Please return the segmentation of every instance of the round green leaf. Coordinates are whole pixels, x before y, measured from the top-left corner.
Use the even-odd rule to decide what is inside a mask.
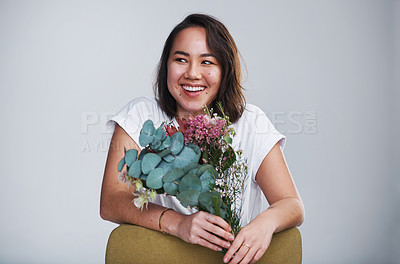
[[[170,139],[171,143],[170,147],[169,147],[172,153],[176,155],[182,150],[184,142],[184,138],[182,133],[181,132],[177,132],[171,136]]]
[[[164,173],[163,169],[159,168],[155,168],[157,169],[152,170],[148,176],[146,181],[146,185],[150,188],[154,189],[158,189],[162,187],[163,186],[162,179],[163,175],[164,177]]]
[[[165,130],[164,130],[162,125],[158,128],[157,128],[154,134],[153,144],[154,143],[158,141],[160,141],[160,142],[165,138],[166,134]]]
[[[164,170],[164,174],[165,174],[171,170],[172,168],[173,170],[173,165],[172,163],[168,163],[163,160],[158,164],[157,168],[162,168]]]
[[[164,160],[169,163],[175,160],[175,156],[171,154],[166,155],[164,158],[163,156],[163,160]]]
[[[143,126],[140,132],[139,141],[140,145],[145,146],[146,146],[152,142],[154,138],[154,132],[155,130],[153,122],[151,120],[147,120],[143,125]]]
[[[162,143],[161,140],[155,141],[154,142],[154,139],[152,143],[150,143],[150,148],[155,151],[159,150],[159,147],[160,149]]]
[[[176,157],[173,163],[174,163],[174,167],[181,168],[183,168],[192,163],[198,163],[200,157],[192,148],[185,146],[184,146],[182,150]]]
[[[164,189],[167,194],[172,195],[176,195],[178,191],[178,185],[176,183],[172,182],[165,182],[163,186]]]
[[[214,179],[217,178],[218,173],[217,172],[214,167],[208,164],[202,164],[199,168],[196,173],[199,177],[206,171],[211,171],[209,172],[213,175]]]
[[[171,143],[170,137],[164,137],[166,138],[162,139],[162,143],[159,149],[162,150],[170,147]]]
[[[200,148],[199,146],[192,143],[188,143],[190,144],[185,145],[190,148],[195,152],[198,157],[197,161],[199,158],[200,160],[201,152]]]
[[[141,134],[140,134],[139,138],[139,142],[141,146],[145,147],[146,146],[152,142],[154,137],[153,135]]]
[[[165,149],[163,150],[162,151],[157,153],[157,155],[158,155],[162,158],[166,156],[172,152],[168,149]]]
[[[175,168],[168,171],[163,178],[163,182],[168,183],[166,182],[171,182],[179,179],[186,174],[184,172],[182,169],[178,168]]]
[[[138,160],[142,160],[144,156],[144,155],[148,153],[148,149],[146,148],[144,149],[142,149],[139,155]]]
[[[130,166],[135,162],[137,158],[138,152],[136,149],[130,149],[126,152],[125,157],[125,161],[128,167],[132,167]]]
[[[130,176],[135,178],[139,178],[142,173],[141,168],[141,163],[142,161],[140,160],[138,160],[134,162],[129,169],[128,174]]]
[[[197,172],[197,170],[201,165],[197,163],[192,163],[188,165],[183,168],[184,172],[187,173],[191,171],[196,170]]]
[[[206,170],[200,177],[201,184],[202,188],[201,191],[204,192],[211,190],[215,185],[215,180],[213,176],[209,170]]]
[[[118,164],[118,172],[121,172],[125,164],[125,157],[123,157]]]
[[[185,175],[182,179],[179,186],[179,191],[182,192],[189,190],[194,190],[201,191],[202,187],[200,179],[193,173],[188,173],[190,174]]]
[[[182,192],[177,196],[177,198],[184,207],[193,206],[197,206],[198,204],[198,198],[200,194],[200,191],[194,190],[190,190]]]
[[[160,163],[161,159],[157,154],[153,153],[148,153],[144,155],[142,162],[142,171],[144,174],[148,174],[155,169],[158,164]]]

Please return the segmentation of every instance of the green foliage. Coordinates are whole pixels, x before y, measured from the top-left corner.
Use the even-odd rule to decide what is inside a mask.
[[[120,161],[118,165],[118,172],[121,172],[125,164],[125,157],[123,157]]]
[[[225,159],[222,164],[223,168],[223,170],[225,170],[231,167],[232,165],[236,160],[236,155],[234,149],[230,146],[229,145],[227,149],[223,154],[223,159]]]
[[[201,191],[204,192],[211,190],[215,185],[215,179],[210,171],[211,170],[207,170],[200,176],[201,186],[202,186]]]
[[[184,137],[182,133],[180,132],[178,132],[174,134],[170,137],[170,146],[169,148],[174,155],[176,155],[180,153],[183,147],[184,141]]]
[[[233,228],[239,226],[239,219],[230,208],[231,204],[225,200],[226,196],[222,198],[220,192],[220,185],[216,186],[216,180],[220,178],[222,174],[230,173],[228,169],[237,161],[236,153],[231,146],[232,142],[231,134],[228,134],[221,140],[225,146],[222,148],[216,145],[212,145],[202,146],[202,153],[199,146],[191,143],[184,145],[184,135],[180,132],[176,132],[172,136],[168,136],[162,123],[156,130],[152,121],[147,119],[140,132],[139,139],[140,145],[144,147],[138,156],[138,151],[134,149],[124,150],[125,156],[118,162],[118,170],[120,173],[126,164],[128,178],[133,182],[142,180],[144,188],[152,189],[159,194],[165,193],[176,197],[184,207],[189,207],[198,206],[200,210],[204,210],[216,215],[220,216],[229,222]],[[228,189],[224,189],[225,194]],[[212,111],[208,113],[212,115]]]
[[[214,191],[210,191],[208,192],[204,192],[200,194],[199,199],[199,203],[200,207],[211,213],[215,214],[215,210],[213,202],[213,197],[215,196],[220,198],[220,194],[218,192]]]
[[[140,145],[145,147],[146,146],[151,143],[152,143],[154,136],[154,132],[155,130],[153,122],[151,120],[147,120],[143,125],[143,126],[140,132],[139,141]]]
[[[137,158],[138,152],[136,149],[129,149],[131,150],[127,150],[125,154],[125,162],[128,167],[132,167],[130,166],[132,165],[134,161],[135,162]]]
[[[142,173],[141,167],[141,163],[142,161],[140,160],[136,160],[138,161],[135,161],[129,169],[128,174],[130,176],[134,178],[139,178]]]
[[[166,183],[170,182],[175,181],[182,178],[185,174],[184,170],[179,168],[175,168],[167,172],[163,178],[163,181]]]
[[[189,173],[183,177],[180,183],[179,187],[179,191],[182,192],[189,190],[194,190],[201,191],[202,187],[202,185],[200,179],[193,173]]]
[[[186,146],[184,146],[180,152],[176,157],[173,163],[174,163],[174,167],[178,168],[182,168],[187,166],[191,164],[192,163],[196,163],[199,161],[200,157],[200,149],[197,153],[197,149],[192,147]]]
[[[177,196],[177,198],[181,203],[184,207],[193,206],[197,206],[198,204],[198,198],[200,194],[200,191],[194,190],[187,190],[183,192],[180,192]]]
[[[163,187],[166,193],[170,195],[176,195],[178,192],[179,186],[174,182],[167,182],[165,183],[164,183]]]
[[[146,153],[148,154],[144,155],[142,162],[142,171],[144,174],[148,174],[155,169],[158,164],[160,163],[161,159],[157,154],[153,153]]]
[[[148,187],[154,189],[158,189],[163,187],[163,182],[162,178],[164,175],[164,170],[160,168],[156,168],[150,172],[147,178],[146,183]]]

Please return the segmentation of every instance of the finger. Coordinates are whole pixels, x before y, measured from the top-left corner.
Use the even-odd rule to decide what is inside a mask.
[[[255,263],[259,260],[260,260],[263,255],[264,255],[265,251],[261,250],[258,250],[255,254],[250,262],[251,263]]]
[[[223,249],[220,247],[215,244],[211,243],[205,239],[204,239],[200,237],[199,236],[198,243],[199,245],[203,246],[215,251],[220,251]]]
[[[208,222],[207,221],[204,225],[204,229],[211,233],[216,235],[226,240],[227,241],[232,241],[234,240],[234,236],[230,233],[218,226],[212,223]]]
[[[228,242],[218,237],[214,234],[210,233],[205,230],[204,229],[202,233],[201,231],[200,237],[201,237],[210,242],[221,247],[228,248],[232,245]]]
[[[236,238],[231,245],[229,249],[225,255],[223,261],[226,263],[228,263],[231,259],[234,254],[238,251],[243,242],[243,237],[239,235]]]
[[[257,251],[257,247],[255,246],[251,246],[253,247],[250,247],[248,251],[245,255],[243,259],[238,263],[242,264],[245,264],[250,263],[250,262],[253,258]],[[245,247],[244,245],[243,247]]]
[[[230,264],[236,264],[240,262],[245,256],[249,250],[249,248],[245,246],[241,246],[237,252],[235,254],[232,259],[229,263]]]
[[[211,214],[212,215],[207,215],[206,219],[211,223],[212,223],[219,226],[228,232],[231,232],[232,230],[230,226],[225,220],[218,216],[213,215]]]

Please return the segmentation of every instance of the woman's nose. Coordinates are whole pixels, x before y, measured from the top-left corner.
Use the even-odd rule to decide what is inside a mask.
[[[185,78],[195,80],[201,79],[201,73],[198,65],[194,64],[190,64],[187,69],[185,73]]]

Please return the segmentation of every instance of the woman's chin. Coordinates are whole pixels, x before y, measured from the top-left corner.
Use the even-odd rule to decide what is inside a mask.
[[[199,106],[199,105],[194,106],[192,105],[193,106],[188,106],[178,110],[178,116],[181,118],[188,118],[188,117],[200,115],[205,114],[204,110],[204,106],[203,105]]]

